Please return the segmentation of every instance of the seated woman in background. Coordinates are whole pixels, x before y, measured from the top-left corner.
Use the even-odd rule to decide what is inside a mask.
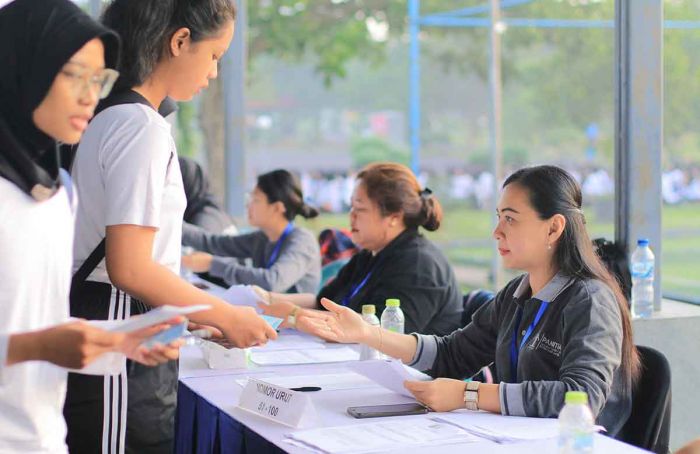
[[[322,303],[331,313],[307,312],[298,317],[299,327],[330,340],[367,344],[418,369],[425,370],[438,379],[426,382],[405,382],[405,386],[422,402],[437,412],[465,408],[519,416],[556,417],[563,406],[566,391],[585,391],[598,424],[603,425],[612,437],[617,434],[631,413],[632,390],[640,369],[639,357],[633,342],[629,309],[619,286],[595,253],[585,227],[580,186],[570,174],[555,166],[540,166],[519,170],[506,179],[497,211],[499,221],[494,233],[505,267],[527,272],[512,281],[491,300],[479,309],[466,327],[444,337],[397,334],[368,325],[352,311],[326,300]],[[496,366],[496,384],[462,381],[492,361]]]
[[[439,228],[442,216],[440,203],[430,190],[421,188],[413,173],[405,166],[393,163],[376,163],[366,167],[358,174],[356,187],[353,194],[350,221],[353,241],[364,250],[355,255],[339,272],[337,277],[317,294],[285,295],[265,292],[262,297],[268,304],[263,309],[266,313],[287,319],[288,324],[294,325],[294,318],[302,308],[317,308],[322,298],[334,299],[356,312],[365,304],[375,304],[378,315],[384,310],[386,298],[398,298],[405,316],[405,329],[410,332],[433,334],[448,334],[460,326],[462,296],[453,271],[444,255],[434,244],[419,233],[419,226],[433,232]]]
[[[258,177],[256,186],[250,196],[247,206],[249,224],[261,229],[255,232],[236,236],[210,233],[186,223],[183,228],[183,244],[205,252],[196,252],[182,258],[182,265],[197,273],[207,272],[212,276],[223,279],[228,285],[245,284],[256,285],[266,290],[281,292],[315,292],[319,287],[321,262],[319,246],[314,235],[306,229],[294,225],[293,220],[298,214],[307,219],[318,216],[317,210],[305,204],[298,180],[286,170],[275,170]],[[240,262],[245,259],[252,259],[252,266]]]

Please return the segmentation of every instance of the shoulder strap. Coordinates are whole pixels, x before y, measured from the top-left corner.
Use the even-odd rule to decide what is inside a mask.
[[[148,100],[138,93],[132,90],[117,92],[113,93],[97,105],[95,112],[96,115],[110,107],[123,104],[142,104],[152,108]],[[105,240],[104,237],[74,275],[72,279],[72,286],[84,282],[102,260],[105,256]],[[71,150],[74,155],[77,145],[74,145]]]
[[[104,237],[96,248],[91,253],[74,275],[72,279],[72,286],[84,282],[105,256],[106,247],[105,246],[106,241]]]

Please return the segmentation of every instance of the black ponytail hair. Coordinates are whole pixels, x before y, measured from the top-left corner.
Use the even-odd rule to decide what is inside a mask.
[[[621,370],[628,383],[635,384],[639,376],[641,364],[637,350],[633,342],[630,311],[620,285],[595,252],[593,245],[585,226],[585,219],[582,209],[582,192],[579,184],[569,173],[558,167],[549,164],[521,169],[510,175],[503,184],[503,189],[512,183],[528,191],[530,204],[537,213],[541,220],[546,220],[557,214],[563,215],[566,220],[564,231],[557,243],[554,258],[555,264],[562,274],[582,279],[595,279],[603,282],[613,291],[621,314],[623,335]]]
[[[291,222],[298,214],[307,219],[318,216],[318,210],[305,203],[301,187],[297,178],[287,170],[279,169],[258,176],[257,181],[257,188],[265,194],[269,203],[280,202],[285,206],[285,217]]]
[[[142,85],[153,72],[157,64],[166,54],[172,36],[179,28],[188,28],[193,43],[215,35],[230,21],[235,20],[236,10],[232,0],[113,0],[106,8],[101,19],[104,24],[118,33],[122,41],[122,56],[119,69],[120,74],[115,89],[120,90]]]

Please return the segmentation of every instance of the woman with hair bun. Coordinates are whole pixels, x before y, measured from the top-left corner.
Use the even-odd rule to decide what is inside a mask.
[[[287,295],[271,293],[262,294],[266,303],[265,312],[280,317],[287,317],[287,325],[294,325],[297,315],[304,313],[303,309],[321,308],[320,300],[327,297],[359,313],[363,304],[374,304],[379,315],[383,310],[387,299],[398,298],[405,316],[405,331],[429,334],[447,334],[459,327],[462,308],[461,293],[452,269],[443,253],[430,241],[419,233],[419,227],[433,232],[439,228],[442,218],[442,209],[439,202],[429,189],[421,187],[411,170],[402,165],[394,163],[373,163],[360,170],[351,202],[350,221],[353,241],[362,249],[339,272],[337,277],[317,294]]]
[[[211,234],[196,226],[185,224],[183,232],[183,244],[205,252],[199,252],[183,257],[182,262],[184,266],[196,272],[208,272],[211,276],[222,279],[229,285],[243,284],[256,285],[268,291],[301,293],[317,291],[320,283],[321,265],[319,246],[313,234],[306,229],[294,225],[293,221],[298,215],[308,219],[318,216],[318,211],[305,203],[298,180],[288,171],[280,169],[260,175],[247,203],[247,214],[250,225],[260,229],[254,232],[241,235]],[[241,264],[240,259],[252,259],[252,265]]]

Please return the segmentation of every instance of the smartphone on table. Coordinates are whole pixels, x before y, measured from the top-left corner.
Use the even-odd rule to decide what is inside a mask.
[[[347,410],[348,414],[358,419],[378,417],[382,417],[406,415],[411,415],[424,414],[429,412],[429,408],[419,403],[408,403],[404,404],[394,404],[384,405],[364,406],[348,407]]]

